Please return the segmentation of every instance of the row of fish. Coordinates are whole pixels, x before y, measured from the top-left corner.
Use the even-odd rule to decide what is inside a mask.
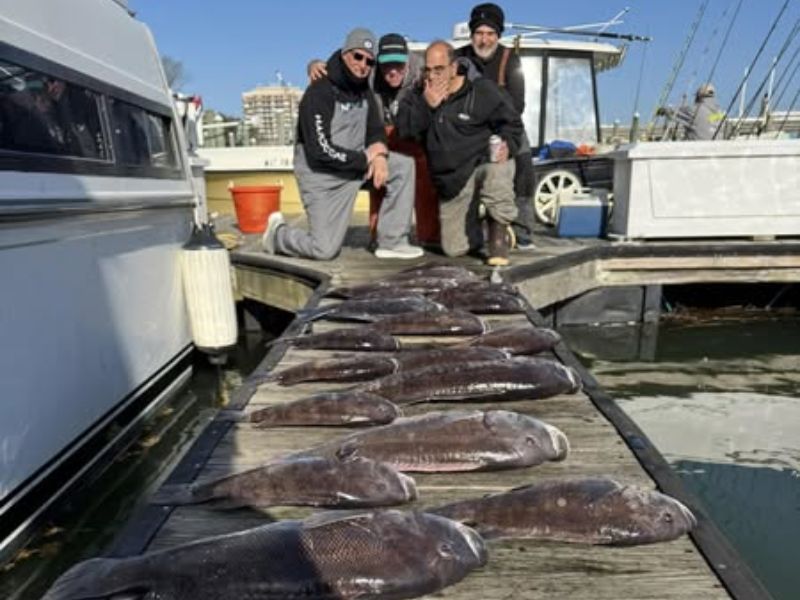
[[[208,504],[216,508],[289,505],[370,511],[344,515],[327,511],[302,521],[283,521],[127,559],[94,559],[75,566],[58,580],[44,600],[73,600],[110,597],[203,600],[207,598],[410,598],[432,593],[457,582],[487,561],[486,539],[513,537],[592,544],[629,545],[672,540],[694,527],[692,512],[674,499],[654,491],[625,486],[608,478],[562,478],[418,511],[370,510],[413,502],[418,496],[416,483],[408,473],[461,472],[529,467],[567,458],[569,443],[561,429],[530,416],[505,410],[448,410],[403,417],[401,407],[424,402],[480,402],[536,399],[579,391],[579,375],[554,360],[531,356],[551,349],[561,340],[554,331],[530,327],[511,327],[489,330],[479,315],[524,312],[525,304],[510,286],[489,284],[470,271],[449,265],[427,265],[405,270],[381,281],[331,291],[342,303],[306,312],[305,318],[362,321],[367,324],[284,340],[300,348],[360,351],[358,355],[310,361],[274,373],[265,379],[286,387],[306,382],[356,383],[354,387],[325,392],[251,412],[246,418],[257,427],[308,425],[372,425],[247,471],[188,485],[164,486],[151,501],[156,504]],[[473,336],[443,347],[405,349],[395,335]]]

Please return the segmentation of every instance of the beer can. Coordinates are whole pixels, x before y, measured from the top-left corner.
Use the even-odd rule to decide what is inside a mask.
[[[499,152],[503,142],[502,138],[498,134],[494,134],[490,136],[488,144],[489,152],[489,158],[491,162],[498,162],[499,158]]]

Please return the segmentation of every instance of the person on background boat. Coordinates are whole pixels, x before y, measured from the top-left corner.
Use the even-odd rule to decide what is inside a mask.
[[[717,102],[715,89],[712,83],[706,83],[697,88],[694,104],[682,106],[676,110],[670,107],[662,107],[658,109],[657,114],[674,120],[678,126],[678,139],[695,140],[712,140],[719,125],[725,114]]]
[[[382,115],[390,150],[414,157],[416,170],[415,189],[416,232],[417,242],[424,244],[439,244],[438,203],[428,170],[424,149],[414,140],[399,140],[394,124],[401,98],[421,84],[422,70],[422,60],[420,56],[409,52],[406,40],[401,34],[389,33],[381,37],[378,43],[377,68],[370,77],[370,85]],[[373,242],[377,232],[377,215],[386,190],[372,189],[370,195],[370,231]],[[312,82],[327,75],[325,63],[315,58],[308,64],[308,75]]]
[[[507,92],[520,117],[525,109],[525,84],[524,75],[519,57],[513,50],[499,43],[500,36],[504,29],[505,16],[501,7],[493,3],[484,3],[475,6],[471,11],[469,23],[470,35],[470,43],[456,50],[456,57],[468,58],[479,74],[492,80]],[[516,247],[521,250],[532,250],[534,246],[532,237],[534,219],[532,209],[532,202],[534,177],[532,152],[526,134],[523,134],[522,144],[514,156],[515,166],[515,201],[518,211],[518,217],[512,225],[516,239]]]
[[[312,83],[304,93],[299,109],[297,140],[294,156],[294,171],[308,220],[308,230],[289,226],[280,212],[271,213],[261,245],[267,253],[326,260],[334,258],[341,250],[358,191],[365,182],[376,188],[386,187],[386,197],[380,208],[375,255],[380,258],[414,259],[425,254],[421,248],[409,244],[408,238],[414,199],[414,162],[410,158],[388,150],[380,113],[369,88],[368,79],[375,62],[376,43],[374,34],[367,29],[357,28],[349,33],[341,49],[334,52],[326,64],[327,76]]]
[[[402,99],[396,118],[399,137],[423,140],[439,202],[442,250],[449,256],[461,256],[474,249],[468,234],[467,215],[472,204],[483,203],[489,218],[487,261],[492,266],[509,265],[507,227],[518,215],[514,199],[514,160],[509,160],[519,149],[524,131],[519,115],[500,88],[488,78],[481,77],[471,81],[459,71],[453,47],[445,41],[435,41],[425,51],[424,87]],[[499,135],[503,143],[499,145],[495,156],[490,156],[489,141],[493,134]]]

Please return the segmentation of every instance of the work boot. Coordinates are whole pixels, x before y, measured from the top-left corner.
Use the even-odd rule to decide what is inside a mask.
[[[509,241],[508,227],[492,219],[488,219],[489,228],[488,237],[488,255],[487,264],[491,266],[508,266],[510,262],[508,257],[509,253]]]

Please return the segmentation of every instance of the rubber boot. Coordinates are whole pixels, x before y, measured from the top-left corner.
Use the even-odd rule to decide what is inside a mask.
[[[489,228],[488,243],[488,255],[487,264],[491,266],[507,266],[510,264],[509,257],[509,250],[508,227],[492,219],[488,219]]]

